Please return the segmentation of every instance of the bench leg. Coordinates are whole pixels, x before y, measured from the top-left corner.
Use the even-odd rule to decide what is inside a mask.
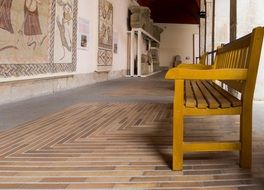
[[[173,170],[182,170],[183,168],[183,115],[178,112],[179,113],[175,113],[173,124]]]
[[[173,158],[172,169],[175,170],[182,170],[183,168],[183,121],[184,117],[183,114],[183,110],[184,86],[184,81],[175,81],[175,91],[173,109]]]
[[[245,106],[240,117],[240,139],[241,143],[240,160],[240,167],[245,169],[249,169],[251,168],[252,158],[252,107],[248,109],[247,110]]]

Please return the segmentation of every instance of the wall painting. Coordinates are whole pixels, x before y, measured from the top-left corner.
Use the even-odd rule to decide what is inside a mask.
[[[113,5],[109,2],[106,0],[99,0],[99,41],[98,60],[98,66],[111,66],[113,57],[112,53],[113,39]]]
[[[67,72],[72,72],[76,70],[76,52],[77,30],[77,16],[78,0],[0,0],[0,78],[27,76],[50,73]]]

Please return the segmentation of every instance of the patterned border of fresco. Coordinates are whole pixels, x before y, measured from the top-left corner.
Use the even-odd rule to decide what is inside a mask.
[[[99,49],[98,54],[98,66],[111,66],[112,64],[113,54],[112,50],[109,50]]]
[[[112,61],[113,55],[109,55],[112,54],[113,44],[113,6],[111,3],[106,0],[99,0],[99,23],[98,27],[99,31],[99,37],[98,60],[98,66],[110,66],[112,65]]]
[[[72,45],[71,49],[72,54],[71,58],[72,60],[69,64],[69,62],[54,63],[54,41],[55,37],[56,11],[56,3],[62,0],[51,0],[51,17],[49,25],[50,34],[49,49],[49,61],[46,63],[34,63],[36,62],[22,64],[24,63],[14,64],[11,63],[7,64],[1,64],[0,62],[0,78],[16,77],[25,76],[31,76],[35,75],[52,73],[67,72],[74,72],[76,69],[76,65],[77,57],[76,58],[77,51],[76,53],[77,45],[77,24],[78,4],[78,0],[72,0],[73,2],[72,13],[72,27],[73,25],[72,34]]]

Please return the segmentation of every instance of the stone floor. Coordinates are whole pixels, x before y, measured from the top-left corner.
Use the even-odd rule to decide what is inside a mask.
[[[171,103],[173,92],[167,90],[168,88],[173,89],[173,85],[170,81],[160,80],[164,77],[164,73],[160,73],[156,75],[148,78],[124,78],[100,83],[58,93],[52,95],[35,98],[7,105],[0,105],[0,131],[12,128],[22,123],[47,115],[47,114],[59,111],[64,108],[82,102],[123,102],[146,103]]]
[[[147,78],[129,78],[106,82],[69,91],[16,103],[0,106],[0,113],[1,128],[0,137],[0,189],[108,189],[112,188],[119,189],[200,189],[229,190],[264,189],[264,133],[263,124],[264,120],[263,113],[264,103],[254,103],[254,142],[253,167],[252,171],[240,169],[238,165],[238,153],[200,153],[186,155],[184,159],[184,170],[180,172],[172,172],[170,168],[171,164],[171,126],[173,83],[163,80],[163,73]],[[229,117],[189,117],[185,119],[185,138],[189,140],[225,140],[238,139],[239,118],[235,116]]]

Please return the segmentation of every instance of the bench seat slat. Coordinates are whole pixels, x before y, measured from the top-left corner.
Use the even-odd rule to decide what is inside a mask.
[[[186,80],[185,83],[185,107],[188,108],[209,109],[221,109],[235,107],[240,107],[241,105],[241,101],[225,90],[223,89],[212,81],[204,81]]]
[[[198,86],[196,82],[197,81],[193,81],[192,79],[191,84],[193,88],[193,93],[195,97],[197,103],[196,107],[202,109],[204,109],[208,107],[208,105],[206,101],[203,96],[203,95]]]
[[[240,92],[242,92],[244,87],[244,85],[243,81],[230,81],[222,80],[224,81],[220,81],[222,82],[231,88],[232,88],[237,91]]]
[[[202,82],[208,89],[213,95],[216,100],[220,103],[220,107],[223,108],[227,108],[231,107],[231,103],[218,91],[223,91],[219,89],[217,91],[214,87],[213,89],[212,82],[206,81],[202,81]]]
[[[212,82],[212,86],[222,94],[227,99],[231,102],[232,107],[237,107],[241,106],[241,101],[237,98],[232,95],[228,92],[224,90],[216,84]]]
[[[185,101],[186,107],[188,107],[192,108],[196,107],[196,102],[193,92],[191,84],[189,80],[188,79],[185,83]]]
[[[216,109],[220,107],[219,103],[216,100],[212,95],[208,89],[206,87],[201,81],[197,81],[197,84],[199,87],[204,96],[204,97],[208,104],[208,107],[211,109]]]

